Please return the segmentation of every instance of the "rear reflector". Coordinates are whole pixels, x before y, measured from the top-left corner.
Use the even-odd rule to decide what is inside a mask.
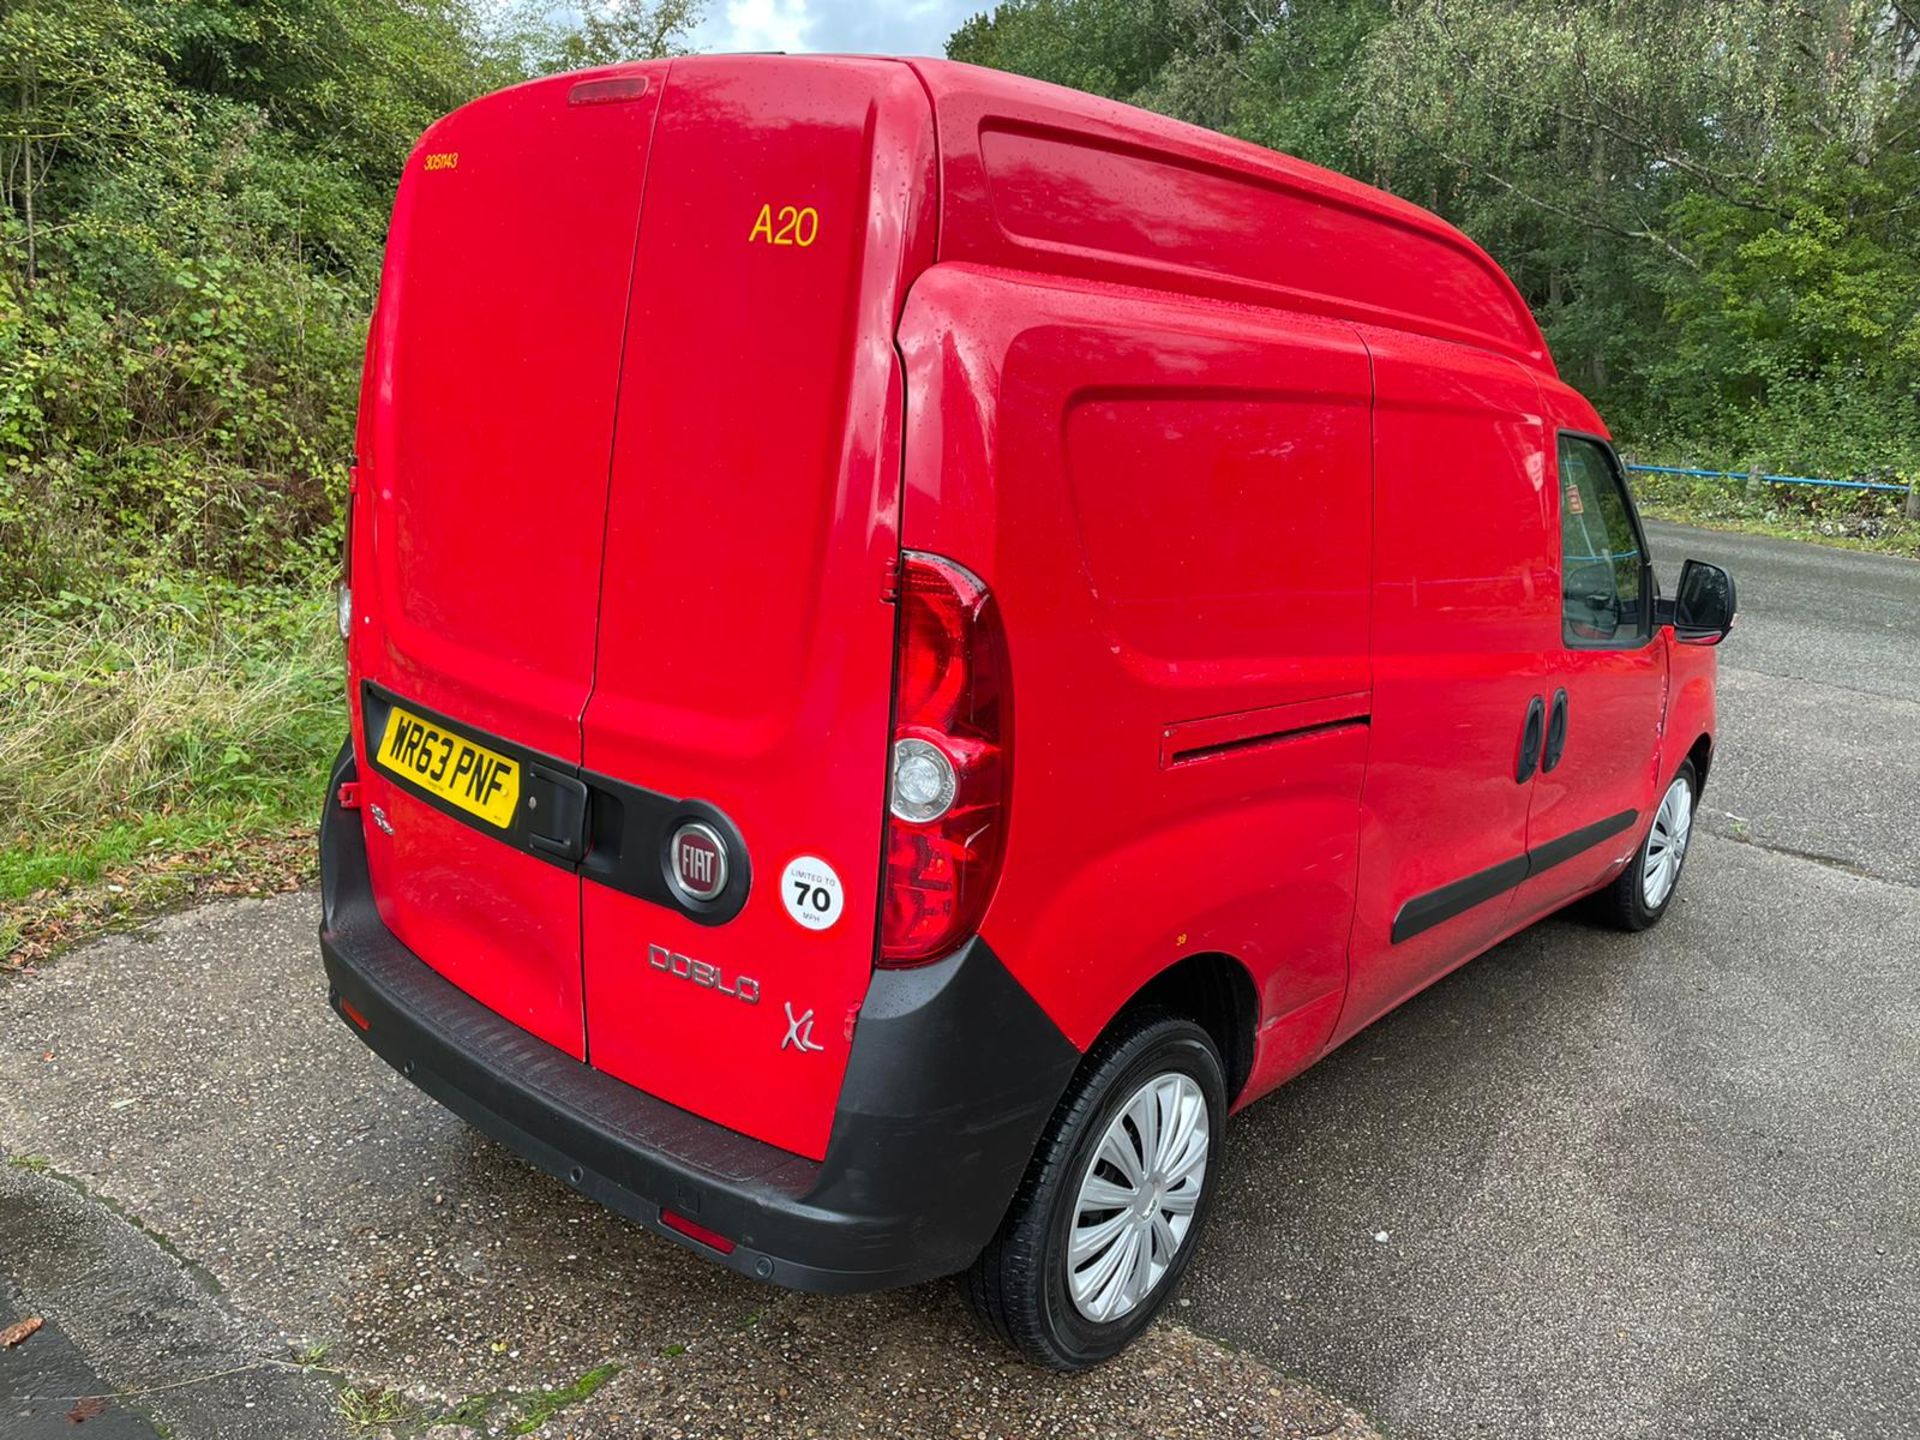
[[[363,1032],[370,1030],[370,1021],[350,1002],[343,997],[338,1002],[340,1011],[346,1019]]]
[[[642,75],[613,77],[576,83],[568,92],[568,104],[573,105],[620,103],[641,99],[648,92],[649,78]]]
[[[953,951],[976,929],[998,874],[1006,822],[1010,723],[1004,638],[997,609],[984,583],[961,566],[936,556],[907,552],[902,562],[895,706],[880,963],[889,967],[926,963]]]
[[[674,1212],[661,1208],[660,1219],[663,1225],[704,1245],[723,1253],[730,1253],[737,1247],[735,1242]]]

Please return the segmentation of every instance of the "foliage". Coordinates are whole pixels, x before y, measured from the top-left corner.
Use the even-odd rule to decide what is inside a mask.
[[[339,647],[326,588],[243,586],[226,581],[173,580],[120,585],[110,600],[66,592],[0,606],[0,896],[0,967],[54,949],[61,938],[112,918],[204,893],[251,893],[302,881],[312,870],[311,834],[329,761],[344,730]]]
[[[966,21],[948,43],[952,57],[1021,73],[1093,93],[1125,98],[1139,92],[1195,38],[1185,9],[1174,0],[1031,0],[1027,3],[1000,5],[991,15],[979,14]]]
[[[482,9],[480,0],[10,0],[0,12],[0,599],[107,591],[184,571],[248,582],[298,582],[334,551],[358,374],[393,185],[413,141],[432,120],[476,94],[549,69],[671,49],[695,17],[692,0]]]
[[[1904,517],[1904,497],[1892,493],[1808,487],[1636,473],[1630,477],[1640,511],[1644,516],[1713,528],[1741,530],[1920,559],[1920,522]],[[1875,474],[1876,479],[1895,479],[1891,475]]]
[[[1920,465],[1920,102],[1920,21],[1905,0],[1733,0],[1709,6],[1682,0],[1196,0],[1133,8],[1106,0],[1010,0],[955,33],[951,55],[1107,93],[1351,172],[1433,208],[1478,238],[1512,274],[1539,316],[1564,372],[1594,396],[1626,440],[1710,462],[1840,474]]]
[[[0,849],[94,834],[107,824],[156,812],[256,806],[272,820],[317,814],[320,778],[341,734],[340,649],[325,589],[291,592],[223,583],[122,586],[111,601],[66,592],[0,611],[0,701],[8,716],[0,744]]]
[[[495,51],[507,68],[521,75],[555,73],[602,65],[628,59],[686,53],[685,39],[701,17],[698,0],[656,0],[651,4],[622,4],[615,0],[515,0],[495,33]]]

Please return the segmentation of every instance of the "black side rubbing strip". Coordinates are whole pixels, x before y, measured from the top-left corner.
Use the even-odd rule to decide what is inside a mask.
[[[1540,873],[1577,855],[1628,829],[1637,817],[1637,811],[1629,809],[1588,825],[1534,849],[1529,854],[1529,876]]]
[[[1407,901],[1395,917],[1391,933],[1392,943],[1400,943],[1510,890],[1528,876],[1528,862],[1526,856],[1519,856]]]
[[[1639,812],[1629,809],[1560,837],[1524,854],[1407,901],[1396,915],[1391,930],[1391,943],[1400,943],[1500,895],[1530,877],[1558,865],[1631,827]]]
[[[1174,751],[1169,760],[1170,765],[1179,765],[1237,752],[1263,748],[1276,744],[1370,724],[1370,715],[1357,715],[1330,721],[1300,726]]]

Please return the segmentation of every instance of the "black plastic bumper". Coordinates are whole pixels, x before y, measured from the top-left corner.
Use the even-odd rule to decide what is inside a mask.
[[[978,938],[945,961],[914,970],[877,970],[857,1027],[827,1157],[817,1164],[681,1110],[576,1061],[474,1001],[407,950],[383,924],[372,900],[360,816],[339,806],[339,784],[356,778],[350,750],[343,750],[333,775],[321,829],[323,916],[320,938],[333,1008],[368,1045],[420,1088],[545,1171],[645,1227],[756,1278],[804,1291],[845,1292],[913,1283],[965,1268],[991,1237],[1080,1055]],[[737,1243],[724,1254],[662,1225],[662,1206]]]

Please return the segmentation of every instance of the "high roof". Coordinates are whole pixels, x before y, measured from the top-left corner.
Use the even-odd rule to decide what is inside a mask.
[[[1503,271],[1468,237],[1430,212],[1369,185],[1261,147],[1112,101],[983,68],[938,60],[911,60],[934,102],[942,165],[940,257],[1198,293],[1424,333],[1501,352],[1551,375],[1555,370],[1543,337],[1523,298]]]

